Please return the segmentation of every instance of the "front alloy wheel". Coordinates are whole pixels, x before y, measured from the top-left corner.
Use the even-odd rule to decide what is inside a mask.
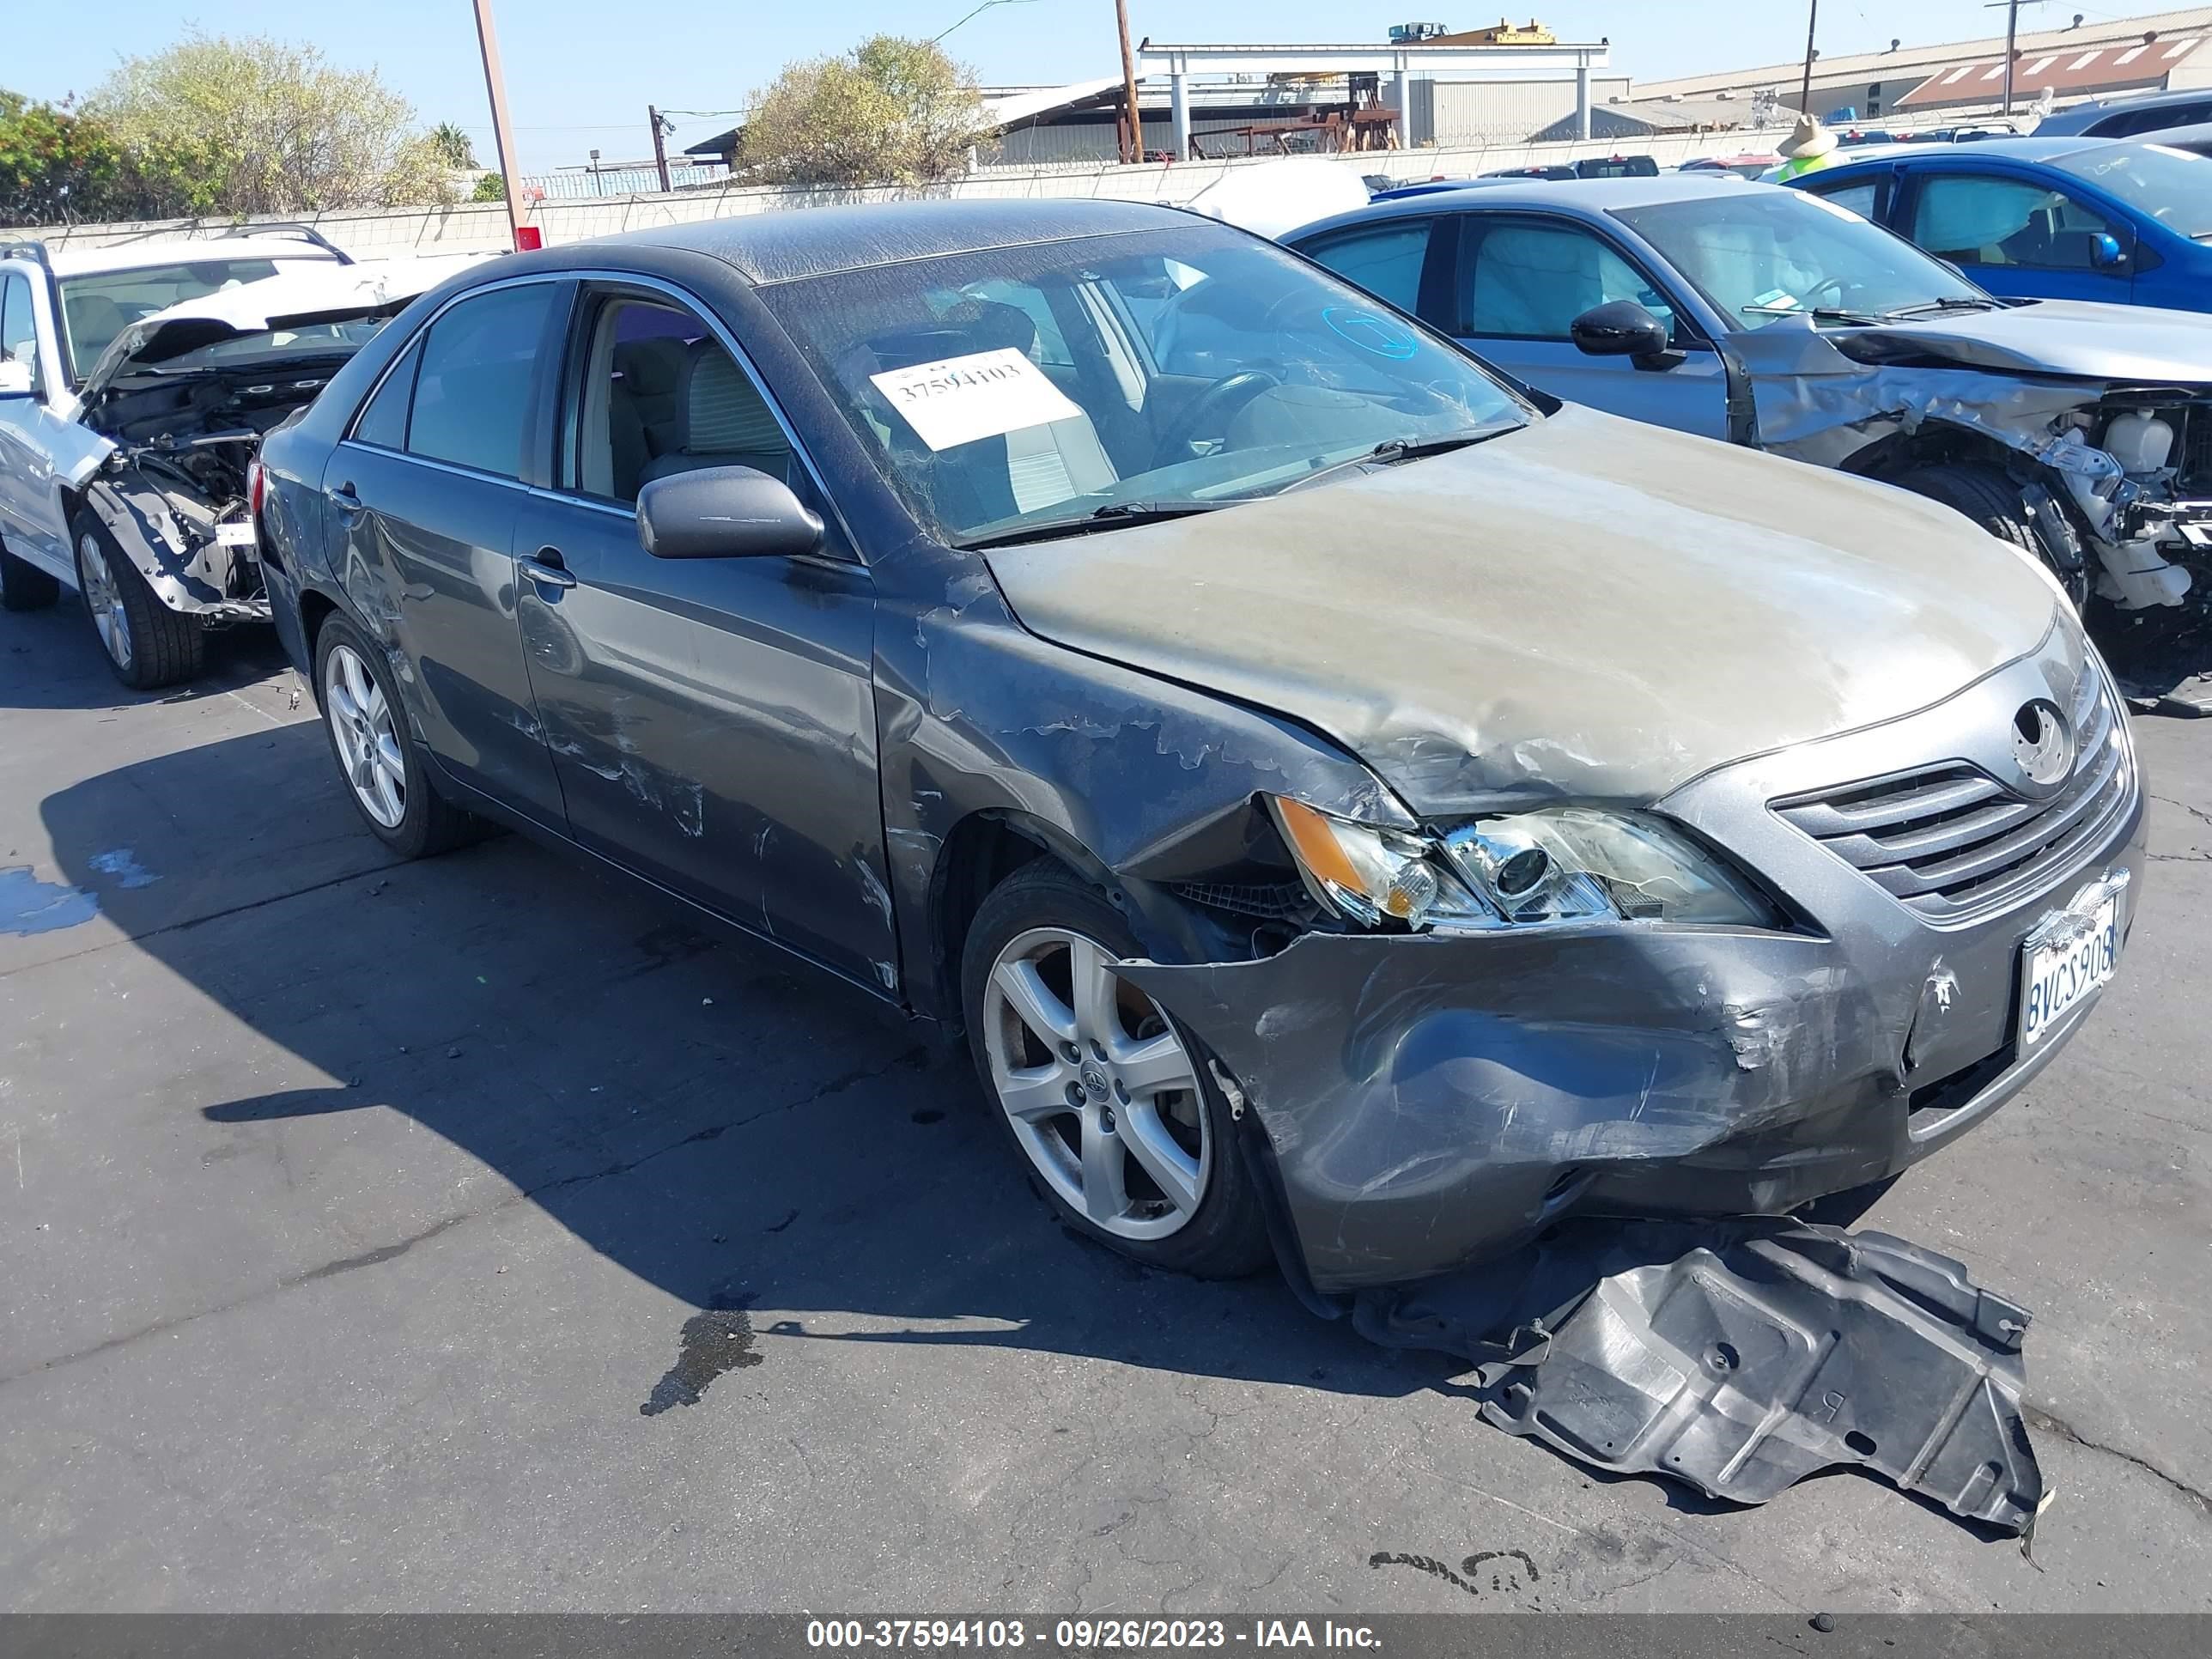
[[[118,583],[112,571],[100,543],[90,529],[82,529],[78,536],[77,557],[82,597],[100,640],[118,674],[128,680],[133,669],[136,650],[128,613]]]
[[[1109,1235],[1142,1242],[1165,1238],[1189,1223],[1207,1186],[1214,1152],[1194,1066],[1182,1041],[1150,998],[1113,972],[1118,962],[1097,943],[1060,927],[1038,927],[1015,936],[1000,951],[990,974],[983,1035],[993,1086],[1018,1142],[1040,1175],[1066,1204]]]
[[[1253,1123],[1237,1124],[1200,1043],[1121,970],[1146,953],[1127,916],[1102,888],[1050,857],[1040,857],[1007,874],[983,900],[967,931],[961,954],[961,1006],[978,1075],[997,1120],[1063,1225],[1149,1266],[1223,1279],[1256,1271],[1272,1255],[1253,1148],[1240,1142]]]
[[[406,765],[389,702],[359,653],[349,645],[339,643],[326,653],[324,672],[324,704],[340,764],[363,812],[386,830],[397,830],[404,818],[406,807]]]

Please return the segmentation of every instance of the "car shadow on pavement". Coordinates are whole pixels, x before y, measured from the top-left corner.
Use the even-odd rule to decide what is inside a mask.
[[[205,670],[185,684],[145,691],[130,690],[114,678],[80,599],[66,592],[54,605],[41,611],[9,614],[0,629],[0,651],[18,658],[34,658],[43,667],[39,674],[0,673],[0,709],[60,709],[100,708],[139,703],[191,702],[222,696],[263,680],[288,665],[273,628],[247,623],[216,630],[209,637]]]
[[[538,1206],[591,1250],[702,1313],[641,1361],[640,1410],[704,1391],[682,1375],[701,1346],[750,1364],[786,1341],[1027,1348],[1196,1374],[1393,1396],[1444,1385],[1465,1367],[1446,1357],[1386,1352],[1305,1311],[1273,1273],[1225,1285],[1148,1271],[1060,1226],[989,1115],[966,1057],[867,993],[763,945],[713,939],[672,910],[514,835],[415,865],[391,863],[339,791],[319,724],[301,721],[115,769],[52,795],[41,808],[57,864],[112,924],[214,1006],[201,1042],[242,1058],[175,1079],[162,1119],[179,1140],[176,1178],[202,1188],[196,1205],[294,1206],[271,1234],[326,1239],[328,1259],[286,1269],[288,1284],[353,1270],[521,1202]],[[315,1146],[345,1152],[306,1195],[234,1185],[279,1152],[295,1169]],[[434,1133],[502,1178],[453,1209],[456,1161],[424,1137],[376,1133],[393,1115]],[[305,1127],[336,1116],[362,1121],[318,1137]],[[129,846],[130,881],[113,876],[118,843]]]
[[[392,863],[339,790],[319,724],[307,720],[118,768],[49,796],[41,808],[56,861],[107,920],[205,1000],[207,1027],[189,1040],[234,1059],[179,1073],[160,1110],[192,1209],[264,1218],[284,1287],[378,1266],[432,1238],[530,1204],[599,1256],[692,1309],[635,1361],[640,1413],[699,1404],[722,1373],[772,1361],[783,1343],[1030,1350],[1184,1374],[1388,1398],[1437,1391],[1476,1402],[1452,1357],[1380,1347],[1303,1308],[1276,1274],[1216,1284],[1146,1270],[1060,1224],[989,1111],[966,1056],[875,997],[762,944],[720,940],[665,906],[512,835],[413,865]],[[1651,1475],[1585,1476],[1651,1485],[1677,1512],[1723,1515],[1738,1508]],[[1849,1224],[1879,1195],[1875,1188],[1824,1201],[1820,1218]]]

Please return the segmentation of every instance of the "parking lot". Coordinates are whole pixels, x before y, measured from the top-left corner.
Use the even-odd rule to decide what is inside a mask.
[[[1147,1273],[1064,1235],[1024,1186],[963,1065],[866,999],[768,952],[723,946],[517,837],[412,866],[390,864],[335,786],[321,731],[267,640],[229,641],[207,682],[167,696],[119,693],[73,605],[0,621],[0,1601],[17,1609],[963,1608],[979,1611],[2182,1609],[2212,1608],[2212,1423],[2201,1410],[2212,1290],[2212,1030],[2197,1008],[2212,955],[2212,730],[2181,720],[2138,722],[2156,800],[2147,902],[2119,981],[2087,1033],[1996,1122],[1882,1195],[1863,1221],[1952,1254],[2039,1316],[2027,1350],[2039,1452],[2056,1492],[2033,1555],[1865,1477],[1832,1474],[1745,1511],[1646,1479],[1611,1480],[1480,1425],[1447,1360],[1387,1353],[1303,1311],[1273,1277],[1222,1285]]]

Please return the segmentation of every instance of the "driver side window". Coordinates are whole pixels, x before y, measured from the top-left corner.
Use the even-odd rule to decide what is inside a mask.
[[[2082,270],[2098,269],[2094,252],[2098,235],[2120,234],[2100,216],[2063,192],[2029,181],[1990,176],[1938,175],[1923,180],[1914,205],[1911,240],[1936,256],[1963,264]]]
[[[1636,269],[1595,234],[1565,222],[1491,219],[1470,214],[1462,277],[1467,336],[1569,342],[1573,319],[1601,303],[1625,300],[1641,305],[1668,327],[1670,343],[1680,343],[1680,331],[1673,307]]]
[[[44,384],[38,349],[32,289],[29,279],[21,272],[12,271],[0,276],[0,360],[26,366],[30,372],[30,392],[35,396],[44,396]]]

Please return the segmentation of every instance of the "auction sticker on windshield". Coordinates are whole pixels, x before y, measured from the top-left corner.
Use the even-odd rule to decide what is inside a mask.
[[[2021,1026],[2022,1046],[2031,1045],[2113,975],[2118,946],[2116,898],[2109,894],[2093,910],[2069,911],[2029,936],[2023,951]]]
[[[872,374],[871,381],[932,451],[941,451],[988,437],[1080,416],[1082,411],[1018,349],[1006,348]]]

